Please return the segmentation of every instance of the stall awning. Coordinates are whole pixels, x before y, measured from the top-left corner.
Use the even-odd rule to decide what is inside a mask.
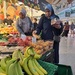
[[[34,9],[39,10],[45,11],[44,10],[46,5],[49,4],[46,0],[18,0],[24,3],[26,5]]]

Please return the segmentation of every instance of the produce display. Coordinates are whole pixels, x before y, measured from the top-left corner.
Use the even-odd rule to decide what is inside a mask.
[[[34,48],[35,52],[39,54],[43,54],[47,51],[51,50],[53,47],[53,41],[47,41],[39,40],[35,43],[32,43],[31,41],[30,46],[32,46]]]
[[[6,46],[10,47],[13,46],[23,46],[24,48],[24,52],[26,49],[26,47],[32,46],[37,54],[43,54],[49,50],[51,50],[53,47],[53,41],[49,41],[37,40],[38,41],[34,43],[33,41],[32,43],[32,37],[31,36],[27,36],[25,39],[25,40],[20,38],[20,37],[9,36],[7,42],[0,42],[0,46]]]
[[[4,36],[8,39],[5,41],[2,41],[0,42],[0,46],[8,46],[6,45],[11,46],[29,46],[29,44],[32,40],[30,39],[32,38],[27,36],[25,40],[24,40],[19,37],[17,37],[9,35],[8,36]],[[6,38],[3,39],[3,40],[5,39]],[[2,39],[1,39],[1,40],[2,40]]]
[[[29,46],[29,44],[31,41],[31,37],[26,37],[26,39],[24,40],[19,37],[10,37],[8,40],[7,44],[11,45],[24,46]]]
[[[18,32],[15,26],[16,25],[9,26],[1,24],[0,27],[0,34],[18,34]]]
[[[7,56],[1,59],[0,62],[0,75],[46,75],[49,73],[38,63],[37,59],[38,61],[39,59],[41,56],[42,55],[38,55],[34,50],[32,47],[27,47],[26,51],[25,51],[23,56],[23,52],[22,54],[21,50],[15,50],[11,56]]]
[[[31,36],[26,36],[25,40],[24,38],[23,40],[20,36],[19,38],[19,34],[14,25],[10,26],[2,25],[0,27],[0,54],[3,52],[12,53],[12,55],[5,56],[3,55],[0,56],[1,60],[0,61],[0,75],[48,75],[48,73],[46,69],[41,65],[40,64],[38,61],[44,53],[52,49],[53,47],[53,41],[44,41],[38,38],[41,38],[37,36],[35,36],[39,39],[36,40],[36,42],[31,41],[33,40],[33,37]]]

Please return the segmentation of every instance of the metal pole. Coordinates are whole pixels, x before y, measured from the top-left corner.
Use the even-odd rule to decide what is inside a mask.
[[[6,18],[6,0],[3,0],[3,4],[4,14],[4,18]]]

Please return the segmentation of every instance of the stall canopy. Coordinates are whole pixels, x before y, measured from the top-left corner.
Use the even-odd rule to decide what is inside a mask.
[[[55,4],[54,5],[60,4],[58,3],[65,0],[45,0],[51,4]],[[73,0],[66,0],[66,1],[69,5]]]
[[[39,10],[45,11],[44,10],[46,5],[49,4],[46,0],[18,0],[24,3],[26,5],[34,9]]]

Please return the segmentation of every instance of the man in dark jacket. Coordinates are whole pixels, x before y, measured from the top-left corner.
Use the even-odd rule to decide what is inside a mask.
[[[53,8],[49,3],[45,8],[45,15],[43,18],[42,16],[37,27],[36,31],[33,32],[33,34],[35,34],[39,35],[42,30],[41,38],[46,41],[49,40],[53,40],[54,36],[57,35],[55,36],[60,36],[61,32],[62,34],[63,27],[62,22],[56,19],[58,19],[60,18],[56,15],[55,14]],[[54,55],[54,63],[59,63],[59,42],[54,41],[54,47],[53,45],[54,51],[55,54]],[[53,20],[54,23],[52,23]],[[54,20],[55,18],[56,20]]]

